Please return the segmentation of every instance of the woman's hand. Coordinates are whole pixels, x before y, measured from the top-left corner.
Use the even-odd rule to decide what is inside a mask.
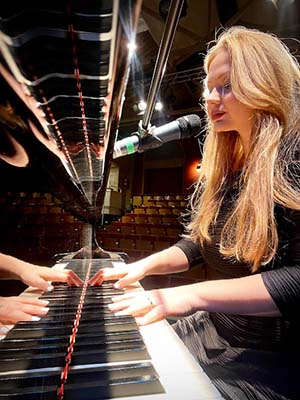
[[[136,282],[143,278],[145,275],[144,260],[142,260],[129,264],[125,264],[121,263],[118,266],[111,268],[100,269],[88,282],[89,285],[94,286],[101,285],[104,281],[113,280],[117,280],[114,286],[119,289],[125,288],[131,284]]]
[[[0,332],[5,333],[5,325],[10,325],[15,323],[19,321],[38,321],[41,316],[45,315],[48,311],[47,306],[49,302],[44,300],[28,298],[20,296],[12,296],[10,297],[0,297]]]
[[[71,286],[79,286],[83,285],[83,281],[72,271],[67,269],[61,270],[53,268],[38,266],[8,255],[0,253],[0,267],[1,279],[17,279],[22,281],[26,284],[45,291],[49,291],[53,288],[49,282],[65,282]]]
[[[196,311],[196,291],[193,290],[194,285],[188,285],[172,288],[153,290],[149,291],[129,292],[123,295],[112,298],[113,303],[109,304],[108,308],[117,315],[131,315],[135,317],[139,325],[144,325],[161,320],[162,319],[169,316],[177,316],[179,317],[188,315]]]
[[[44,291],[52,290],[52,286],[48,281],[57,282],[64,282],[71,286],[79,286],[83,285],[83,282],[75,272],[67,269],[61,270],[45,267],[35,265],[27,263],[23,263],[25,264],[20,273],[20,279],[25,283],[30,286],[38,288]]]
[[[182,250],[174,245],[169,248],[153,254],[145,258],[129,264],[124,264],[120,263],[120,265],[113,268],[101,269],[89,280],[89,285],[101,285],[103,281],[112,280],[117,280],[114,287],[121,289],[128,287],[129,285],[138,281],[149,275],[157,275],[182,272],[188,269],[188,259]]]

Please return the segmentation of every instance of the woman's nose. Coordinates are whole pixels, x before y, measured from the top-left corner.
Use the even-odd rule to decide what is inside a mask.
[[[217,88],[214,88],[206,94],[206,102],[220,102],[221,100],[221,96]]]

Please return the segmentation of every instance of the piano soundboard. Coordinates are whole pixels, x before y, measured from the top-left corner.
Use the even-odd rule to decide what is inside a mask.
[[[53,291],[41,293],[29,287],[22,296],[34,296],[49,300],[49,312],[37,322],[18,322],[0,342],[0,399],[11,400],[23,399],[30,400],[96,400],[100,399],[165,400],[183,399],[190,400],[220,400],[221,396],[170,326],[167,321],[161,321],[139,328],[132,316],[116,316],[107,309],[106,305],[111,302],[111,297],[124,292],[114,288],[112,282],[105,282],[102,286],[92,287],[86,285],[74,288],[62,283],[56,283]],[[122,261],[73,259],[67,262],[60,262],[53,267],[73,269],[85,281],[101,267],[111,267]],[[140,285],[133,290],[143,290]]]

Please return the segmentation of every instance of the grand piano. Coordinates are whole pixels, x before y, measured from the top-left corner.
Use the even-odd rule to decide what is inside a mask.
[[[165,320],[139,329],[133,317],[118,317],[109,312],[106,307],[112,296],[120,293],[109,281],[98,287],[88,287],[87,282],[99,268],[111,267],[124,262],[124,255],[100,248],[95,238],[94,227],[101,216],[106,187],[121,115],[130,64],[130,53],[128,44],[134,37],[141,5],[141,0],[72,0],[68,1],[56,0],[40,4],[30,0],[24,2],[9,1],[1,6],[0,59],[1,75],[26,109],[26,122],[31,132],[51,156],[47,158],[48,168],[60,176],[60,183],[65,190],[68,209],[85,221],[86,246],[73,253],[62,256],[53,268],[72,268],[85,282],[84,287],[72,288],[56,282],[54,292],[43,294],[29,287],[22,296],[35,296],[49,300],[50,312],[38,322],[18,322],[0,342],[0,399],[45,399],[88,400],[121,398],[146,400],[155,399],[217,400],[221,397],[208,378],[183,345]],[[25,148],[14,138],[12,130],[7,129],[6,136],[13,150],[0,157],[15,165],[25,163],[28,156]],[[138,285],[134,290],[144,290]]]

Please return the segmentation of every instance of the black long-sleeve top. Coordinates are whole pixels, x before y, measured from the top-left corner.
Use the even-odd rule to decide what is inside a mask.
[[[260,272],[264,283],[282,315],[281,318],[230,315],[219,313],[210,313],[220,334],[224,336],[228,341],[235,345],[254,347],[258,346],[267,349],[289,347],[291,342],[295,343],[293,339],[300,330],[300,317],[298,312],[300,307],[300,211],[293,211],[280,206],[275,206],[275,216],[278,230],[279,244],[276,256],[270,263],[262,267]],[[201,248],[199,244],[187,239],[180,240],[175,246],[179,247],[187,256],[190,266],[204,261],[208,267],[208,278],[221,279],[243,277],[251,274],[249,265],[224,257],[219,251],[220,236],[227,215],[231,208],[233,196],[231,192],[225,199],[212,233],[212,241]]]

